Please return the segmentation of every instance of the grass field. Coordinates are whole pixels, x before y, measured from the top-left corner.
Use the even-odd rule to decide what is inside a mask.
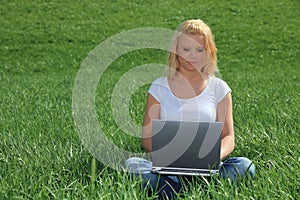
[[[236,141],[236,146],[232,156],[245,156],[252,159],[256,166],[257,172],[255,181],[242,180],[237,187],[226,181],[219,181],[208,184],[196,184],[193,190],[186,193],[184,199],[298,199],[300,191],[300,145],[300,125],[299,116],[300,85],[299,50],[300,4],[298,0],[228,1],[213,0],[209,1],[137,1],[78,1],[74,2],[46,1],[29,1],[1,1],[0,12],[0,82],[1,86],[0,101],[0,199],[147,199],[146,193],[140,190],[138,180],[131,180],[128,174],[116,171],[96,162],[96,171],[91,170],[93,157],[82,144],[75,127],[72,115],[72,93],[77,72],[88,53],[104,40],[122,31],[143,27],[160,27],[174,29],[183,20],[193,18],[201,18],[212,28],[218,49],[218,64],[222,77],[232,87]],[[138,138],[130,137],[116,126],[111,112],[110,99],[114,85],[123,74],[136,66],[148,63],[158,63],[165,64],[166,52],[148,49],[144,49],[126,54],[114,62],[102,77],[96,94],[96,109],[99,121],[108,136],[121,148],[137,151],[141,151]],[[130,107],[134,121],[141,125],[148,84],[134,93]]]

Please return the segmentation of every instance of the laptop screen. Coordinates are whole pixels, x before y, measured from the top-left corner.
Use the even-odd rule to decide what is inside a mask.
[[[158,167],[186,168],[201,169],[218,169],[220,161],[220,151],[222,122],[198,122],[178,121],[174,121],[152,120],[152,158],[153,166]]]

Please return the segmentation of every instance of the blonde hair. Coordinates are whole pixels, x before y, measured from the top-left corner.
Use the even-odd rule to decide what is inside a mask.
[[[165,76],[170,77],[174,75],[177,70],[179,66],[178,58],[177,49],[179,39],[182,34],[186,34],[199,35],[204,37],[204,48],[206,52],[206,61],[201,71],[206,75],[209,75],[214,76],[217,71],[218,71],[217,64],[217,49],[215,45],[214,38],[214,37],[209,26],[199,19],[195,19],[197,20],[187,20],[180,24],[174,37],[172,43],[171,50],[168,56],[168,65],[166,68],[165,72]]]

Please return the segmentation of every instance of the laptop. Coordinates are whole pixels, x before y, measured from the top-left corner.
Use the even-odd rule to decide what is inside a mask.
[[[153,120],[152,123],[152,150],[151,154],[153,167],[152,168],[153,173],[172,175],[191,175],[212,176],[219,173],[220,163],[220,152],[221,140],[222,122],[204,122],[182,121],[175,121]]]

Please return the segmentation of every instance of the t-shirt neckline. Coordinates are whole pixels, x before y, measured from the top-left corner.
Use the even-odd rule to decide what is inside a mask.
[[[208,76],[207,83],[205,87],[202,92],[198,95],[193,97],[187,98],[180,98],[175,95],[171,89],[170,85],[169,84],[168,79],[166,76],[165,79],[166,83],[169,91],[174,98],[181,101],[187,101],[194,100],[198,98],[204,94],[208,89],[208,86],[210,82],[210,76]]]

